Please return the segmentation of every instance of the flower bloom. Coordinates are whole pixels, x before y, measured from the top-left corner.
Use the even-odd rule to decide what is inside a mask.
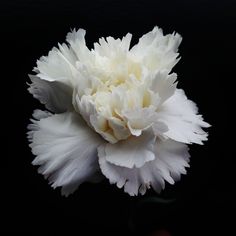
[[[85,42],[85,30],[81,29],[68,33],[66,40],[68,44],[58,44],[58,48],[53,48],[47,56],[43,56],[37,61],[37,65],[34,69],[35,75],[30,75],[31,83],[28,90],[36,98],[50,111],[36,110],[33,114],[32,122],[29,126],[28,136],[33,154],[37,156],[32,163],[39,166],[39,173],[43,174],[54,188],[61,187],[62,194],[67,196],[76,190],[80,184],[86,181],[98,181],[102,175],[108,178],[111,184],[115,184],[130,195],[144,194],[148,188],[152,187],[155,191],[160,192],[165,186],[165,180],[171,184],[180,179],[180,175],[186,173],[185,168],[189,166],[189,156],[187,144],[195,143],[200,144],[207,139],[207,134],[202,128],[209,127],[208,123],[204,122],[195,104],[186,97],[183,90],[176,88],[177,75],[171,72],[173,67],[178,61],[178,48],[182,37],[178,34],[163,35],[162,30],[156,26],[152,31],[142,36],[137,44],[130,48],[131,37],[129,33],[121,39],[115,39],[111,37],[102,38],[95,44],[93,49],[89,50]]]

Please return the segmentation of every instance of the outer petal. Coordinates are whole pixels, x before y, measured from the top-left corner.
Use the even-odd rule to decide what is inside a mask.
[[[38,77],[33,75],[29,75],[30,78],[32,83],[31,83],[29,88],[28,89],[29,92],[37,99],[43,104],[45,104],[46,108],[50,110],[51,111],[58,113],[64,112],[73,108],[72,103],[72,89],[67,85],[63,83],[57,81],[51,82],[44,80],[43,80]]]
[[[153,150],[155,142],[155,136],[152,131],[153,130],[145,130],[142,135],[138,137],[134,137],[132,136],[127,139],[128,140],[120,141],[115,144],[111,144],[109,143],[105,144],[101,147],[98,148],[100,149],[104,149],[105,157],[106,161],[115,165],[129,168],[138,167],[138,168],[142,166],[147,162],[151,161],[155,159],[155,154],[154,156]]]
[[[137,59],[141,60],[143,64],[149,69],[153,71],[168,70],[169,72],[178,61],[177,56],[178,58],[178,52],[177,54],[179,44],[180,44],[182,39],[180,35],[175,33],[166,35],[164,35],[161,29],[155,26],[152,31],[142,36],[139,40],[138,44],[133,47],[130,51],[132,56]]]
[[[101,38],[99,39],[99,43],[94,43],[94,49],[100,56],[105,57],[112,58],[113,55],[114,57],[114,52],[116,52],[116,54],[120,54],[122,52],[128,52],[129,50],[131,40],[132,36],[129,32],[128,34],[121,39],[114,39],[113,37]]]
[[[132,38],[132,34],[128,33],[127,35],[122,38],[121,43],[121,47],[126,51],[128,51],[130,47],[130,43]]]
[[[189,167],[189,164],[188,164],[190,156],[188,152],[189,149],[187,145],[182,143],[177,142],[169,139],[169,140],[159,141],[155,147],[154,151],[156,156],[156,158],[154,162],[153,163],[155,167],[156,168],[160,171],[163,178],[164,179],[168,182],[172,184],[174,184],[174,182],[179,180],[181,174],[186,174],[186,172],[185,167]]]
[[[158,93],[158,94],[160,98],[159,106],[163,103],[170,97],[175,93],[177,83],[175,83],[177,76],[175,73],[173,73],[169,75],[167,71],[163,71],[155,74],[151,81],[150,88],[153,92]]]
[[[168,137],[174,140],[185,143],[193,143],[202,144],[202,140],[203,141],[207,140],[207,134],[201,127],[205,128],[210,126],[208,123],[204,122],[201,115],[197,115],[198,111],[197,106],[191,101],[187,99],[183,90],[177,89],[174,95],[165,102],[159,110],[158,113],[160,121],[163,121],[168,127],[168,131],[164,134]]]
[[[185,167],[189,167],[188,163],[189,159],[188,149],[187,145],[170,140],[162,141],[158,140],[154,149],[156,157],[155,160],[146,163],[140,168],[128,168],[115,165],[106,160],[106,154],[105,149],[101,145],[98,149],[99,153],[99,162],[102,172],[109,180],[111,184],[116,184],[120,188],[124,187],[124,191],[131,195],[131,196],[138,195],[138,193],[144,194],[148,188],[152,186],[155,191],[160,192],[165,186],[165,180],[172,184],[179,179],[181,174],[185,174],[186,172]]]
[[[74,84],[74,81],[77,75],[77,71],[75,67],[76,61],[78,60],[74,52],[65,44],[61,45],[59,45],[59,49],[55,48],[55,47],[49,52],[48,56],[44,56],[40,58],[37,62],[37,66],[34,70],[38,73],[37,76],[44,80],[51,81],[59,81],[68,85],[70,85]]]
[[[84,122],[76,113],[68,112],[61,114],[54,115],[47,113],[37,111],[34,115],[37,118],[43,118],[40,120],[32,120],[33,124],[29,125],[29,141],[31,142],[30,146],[32,149],[32,153],[37,156],[32,163],[35,165],[40,165],[39,170],[50,182],[54,188],[58,187],[62,187],[62,194],[66,196],[75,191],[79,185],[85,181],[90,180],[98,170],[97,155],[97,146],[103,142],[101,138],[87,126]]]
[[[153,30],[143,35],[139,40],[138,44],[137,44],[130,50],[134,53],[136,53],[138,54],[145,48],[150,46],[155,40],[155,39],[159,38],[163,38],[164,37],[163,34],[162,29],[158,28],[159,27],[154,27]]]
[[[66,39],[67,41],[70,45],[76,55],[78,59],[84,63],[91,63],[89,62],[90,60],[92,55],[89,49],[87,48],[85,40],[85,36],[86,32],[84,29],[79,29],[77,32],[75,29],[71,31],[73,32],[68,33]]]

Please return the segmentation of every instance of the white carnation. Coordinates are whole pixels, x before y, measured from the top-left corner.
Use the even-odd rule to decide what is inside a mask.
[[[100,179],[101,173],[120,188],[124,187],[124,191],[132,195],[143,194],[152,186],[155,191],[160,192],[164,187],[166,181],[172,184],[179,179],[181,174],[187,173],[184,167],[188,167],[189,157],[187,144],[195,143],[200,144],[207,139],[207,133],[203,131],[201,127],[210,127],[198,113],[196,105],[185,96],[183,90],[176,88],[177,75],[171,72],[172,68],[178,61],[178,47],[181,41],[180,34],[163,35],[162,30],[157,27],[140,38],[138,43],[130,49],[131,33],[120,39],[110,37],[99,39],[92,50],[88,49],[85,42],[85,31],[81,29],[77,31],[74,30],[67,35],[67,44],[58,45],[58,48],[53,48],[46,57],[39,58],[35,69],[36,75],[30,75],[31,83],[28,91],[43,103],[53,113],[37,110],[33,113],[34,118],[29,126],[29,139],[33,154],[37,156],[33,162],[34,165],[40,165],[39,170],[49,180],[53,187],[62,187],[62,194],[67,195],[73,192],[83,181],[95,181]]]

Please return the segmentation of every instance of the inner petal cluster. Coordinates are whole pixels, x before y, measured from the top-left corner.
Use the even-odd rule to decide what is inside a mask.
[[[108,66],[95,71],[95,73],[90,73],[91,82],[93,86],[81,92],[75,92],[75,101],[74,103],[78,111],[83,115],[85,112],[85,120],[89,121],[89,124],[110,143],[115,143],[120,140],[123,140],[134,134],[131,130],[136,129],[142,130],[151,125],[154,120],[157,121],[157,119],[148,119],[148,117],[141,114],[146,110],[147,116],[154,116],[156,110],[160,104],[161,99],[160,94],[156,91],[151,90],[152,83],[159,75],[147,73],[147,69],[139,63],[135,62],[130,59],[130,55],[126,52],[126,58],[124,58],[125,63],[119,58],[122,54],[117,53],[117,56],[111,60]],[[131,113],[135,113],[138,117],[133,117]],[[167,72],[164,76],[167,77]]]
[[[94,49],[90,50],[81,42],[77,42],[77,51],[80,51],[79,57],[84,57],[76,62],[77,77],[79,82],[75,86],[73,100],[74,107],[84,118],[90,126],[106,140],[111,143],[115,143],[128,138],[132,135],[139,136],[143,130],[158,122],[156,111],[163,102],[163,97],[169,97],[174,93],[173,88],[175,89],[174,83],[176,78],[174,74],[169,75],[170,69],[176,61],[177,53],[173,42],[181,42],[181,36],[173,34],[166,37],[156,37],[162,35],[159,29],[155,28],[151,33],[140,39],[140,44],[143,44],[142,49],[147,49],[143,52],[136,46],[130,49],[131,34],[127,34],[123,39],[115,39],[111,37],[101,38],[98,43],[94,43]],[[155,50],[152,54],[151,52],[158,44],[160,50]],[[69,41],[73,49],[73,36]],[[165,81],[169,81],[170,76],[172,81],[167,85]],[[138,117],[133,117],[131,113],[135,113]],[[168,90],[172,91],[168,95]],[[146,51],[149,53],[147,58]],[[162,53],[166,56],[161,57]],[[85,51],[84,55],[81,51]]]

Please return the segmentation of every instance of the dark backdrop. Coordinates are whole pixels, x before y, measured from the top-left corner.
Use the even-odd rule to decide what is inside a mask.
[[[175,1],[149,1],[87,0],[83,1],[15,0],[4,0],[0,2],[1,62],[1,166],[1,188],[0,231],[29,232],[33,235],[60,232],[65,232],[69,236],[74,230],[76,235],[87,235],[96,229],[97,234],[108,232],[112,235],[118,234],[149,235],[154,229],[167,229],[174,235],[228,235],[232,226],[231,219],[235,221],[234,170],[232,159],[235,152],[230,152],[234,140],[233,135],[235,105],[230,105],[235,93],[229,92],[235,78],[234,70],[236,47],[236,1],[197,0]],[[213,126],[209,130],[209,141],[203,146],[191,145],[191,167],[179,183],[173,186],[168,185],[159,197],[170,201],[153,201],[149,197],[159,196],[151,191],[144,197],[130,197],[106,181],[99,184],[84,184],[69,198],[60,197],[60,190],[53,190],[31,164],[33,157],[28,147],[26,136],[26,128],[33,110],[42,106],[27,93],[27,75],[35,65],[36,59],[45,54],[59,42],[63,42],[68,31],[72,28],[83,28],[87,30],[87,41],[89,46],[101,36],[123,37],[128,31],[133,34],[133,43],[137,42],[138,38],[152,29],[156,25],[164,29],[164,33],[178,32],[184,37],[180,49],[181,60],[174,69],[179,75],[179,86],[185,90],[188,97],[197,103],[204,118]]]

